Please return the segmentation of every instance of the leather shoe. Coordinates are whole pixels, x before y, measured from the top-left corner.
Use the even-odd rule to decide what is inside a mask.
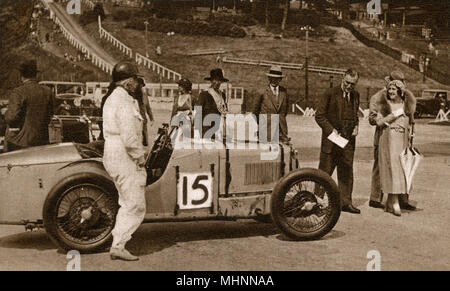
[[[404,210],[406,210],[413,211],[417,209],[416,207],[408,203],[404,203],[400,202],[399,205],[400,203],[400,208]]]
[[[133,255],[123,248],[119,249],[120,248],[111,248],[110,250],[110,254],[111,260],[117,260],[132,261],[136,261],[140,259],[138,257]]]
[[[378,208],[384,209],[384,205],[381,202],[375,201],[370,200],[369,205],[369,207]]]
[[[355,214],[359,214],[362,212],[357,208],[355,207],[351,204],[347,205],[346,205],[342,207],[342,211],[345,212],[347,212]]]

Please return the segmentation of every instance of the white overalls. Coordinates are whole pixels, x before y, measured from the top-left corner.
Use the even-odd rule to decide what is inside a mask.
[[[104,106],[103,113],[103,129],[105,142],[103,162],[106,170],[113,179],[119,194],[119,202],[120,208],[117,215],[115,227],[112,232],[113,238],[112,248],[124,248],[126,243],[130,240],[132,235],[143,221],[146,210],[145,192],[146,176],[146,169],[138,166],[144,162],[144,157],[145,151],[143,145],[143,119],[140,113],[137,101],[122,87],[117,87],[108,98]]]

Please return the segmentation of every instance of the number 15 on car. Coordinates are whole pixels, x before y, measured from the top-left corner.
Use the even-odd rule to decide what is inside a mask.
[[[177,191],[177,198],[179,209],[192,209],[207,208],[212,206],[212,193],[213,181],[211,173],[205,172],[203,173],[180,173],[180,179],[178,180]]]

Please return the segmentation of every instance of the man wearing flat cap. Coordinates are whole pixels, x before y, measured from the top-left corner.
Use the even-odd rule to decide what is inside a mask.
[[[378,106],[381,100],[386,98],[387,92],[387,87],[390,82],[396,80],[401,82],[406,85],[403,72],[397,69],[392,71],[389,75],[384,78],[386,82],[386,87],[377,92],[370,98],[369,111],[369,122],[372,126],[376,126],[374,137],[374,162],[372,171],[371,186],[371,191],[369,203],[370,207],[383,209],[385,207],[382,203],[383,199],[383,194],[381,189],[380,174],[378,158],[378,148],[381,131],[381,127],[377,126]],[[402,209],[411,210],[416,210],[414,206],[409,204],[407,195],[401,195],[400,206]],[[411,97],[408,99],[415,99],[413,93],[409,90],[405,88],[403,93]]]
[[[358,127],[359,93],[354,89],[359,78],[358,73],[350,69],[345,72],[340,86],[328,89],[319,100],[315,118],[316,122],[322,129],[322,137],[319,168],[327,173],[331,176],[337,167],[338,185],[341,198],[341,203],[342,211],[357,214],[361,211],[352,205],[353,179],[353,165],[356,137],[358,133]],[[338,136],[347,140],[347,143],[340,143]]]
[[[211,82],[211,84],[207,91],[201,92],[195,105],[196,107],[200,106],[202,112],[195,112],[194,125],[196,127],[196,123],[201,121],[201,128],[202,138],[213,138],[216,132],[211,132],[210,129],[215,128],[219,128],[220,119],[213,119],[212,125],[207,125],[203,124],[204,120],[210,121],[210,118],[215,116],[218,117],[224,117],[228,111],[226,100],[226,96],[220,89],[221,84],[230,81],[225,78],[222,69],[218,68],[210,71],[210,76],[203,79]],[[205,119],[209,116],[207,115],[212,115],[207,119]],[[200,119],[200,113],[202,114]],[[208,136],[204,135],[208,134]]]
[[[282,142],[289,143],[288,133],[288,129],[286,120],[286,116],[289,110],[288,105],[287,90],[283,87],[279,85],[284,76],[280,66],[272,66],[267,74],[269,83],[263,92],[257,96],[255,107],[253,113],[258,117],[259,133],[260,142],[264,142],[264,136],[267,136],[267,142],[274,140],[275,136],[272,136],[274,130],[272,130],[272,119],[271,115],[278,115],[278,128],[279,140]],[[268,123],[262,122],[261,117],[265,115]],[[276,131],[275,124],[274,126]]]
[[[54,94],[50,88],[39,84],[36,80],[37,72],[37,65],[35,60],[27,60],[21,64],[19,69],[21,77],[22,85],[14,89],[9,96],[8,108],[5,114],[5,120],[8,126],[5,137],[6,145],[6,151],[12,151],[33,146],[38,146],[48,144],[49,140],[48,126],[53,115]]]

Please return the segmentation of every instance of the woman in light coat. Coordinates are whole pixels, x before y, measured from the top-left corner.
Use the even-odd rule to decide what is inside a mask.
[[[381,186],[383,193],[389,193],[386,204],[386,211],[392,213],[397,216],[401,215],[399,200],[399,196],[408,194],[404,172],[400,160],[400,156],[402,152],[409,144],[412,133],[412,126],[414,123],[414,114],[416,106],[416,100],[413,94],[408,90],[406,90],[403,81],[395,80],[388,83],[386,94],[381,94],[376,101],[376,106],[377,116],[374,120],[381,129],[381,133],[379,143],[379,162]]]

